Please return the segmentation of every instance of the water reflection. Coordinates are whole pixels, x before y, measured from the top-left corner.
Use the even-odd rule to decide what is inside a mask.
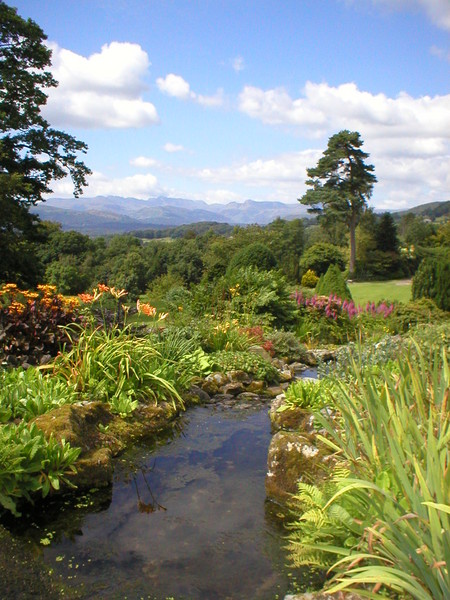
[[[46,527],[51,527],[54,533],[51,545],[42,548],[46,562],[85,598],[139,598],[188,600],[234,599],[272,600],[292,589],[293,578],[284,568],[283,530],[275,515],[267,506],[264,483],[270,432],[267,406],[259,405],[253,409],[198,407],[189,411],[183,419],[182,429],[161,445],[139,444],[118,461],[110,497],[96,504],[97,493],[92,495],[94,505],[62,507],[59,513],[49,513],[32,527],[34,539],[38,539]]]

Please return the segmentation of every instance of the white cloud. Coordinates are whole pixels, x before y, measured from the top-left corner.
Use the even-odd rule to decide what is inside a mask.
[[[321,153],[319,150],[308,150],[294,153],[287,153],[274,158],[264,160],[260,159],[242,164],[214,169],[203,169],[197,172],[196,175],[202,179],[218,183],[228,183],[243,182],[247,185],[254,186],[266,186],[273,183],[288,182],[293,183],[298,187],[300,181],[306,179],[306,168],[314,165],[317,161]]]
[[[88,178],[88,187],[84,188],[84,195],[90,197],[94,197],[98,195],[111,195],[127,197],[132,197],[140,199],[148,199],[150,196],[161,193],[157,178],[153,175],[149,173],[136,175],[120,178],[110,178],[102,173],[94,171]],[[55,182],[52,186],[54,196],[59,197],[72,197],[73,193],[73,186],[69,177]]]
[[[87,128],[138,128],[155,124],[159,121],[156,109],[152,103],[143,100],[142,94],[146,88],[144,80],[150,65],[146,52],[137,44],[113,42],[102,46],[100,53],[93,54],[87,58],[68,50],[59,47],[55,44],[50,44],[52,51],[52,74],[59,83],[58,87],[50,90],[47,105],[43,108],[44,116],[55,126],[71,126]]]
[[[223,92],[220,88],[213,96],[204,96],[191,91],[189,83],[180,76],[171,73],[164,78],[161,77],[156,80],[157,88],[163,93],[181,100],[190,100],[209,107],[214,106],[221,106],[223,103]]]
[[[238,73],[244,70],[245,66],[244,64],[244,60],[242,56],[238,56],[233,60],[232,65],[233,69]]]
[[[383,94],[373,94],[359,90],[355,83],[345,83],[333,88],[325,83],[318,84],[307,81],[304,90],[304,97],[293,100],[283,88],[264,90],[249,86],[245,87],[239,97],[239,110],[270,125],[295,125],[310,131],[311,135],[322,135],[337,128],[361,130],[376,137],[391,137],[400,135],[406,138],[450,137],[450,94],[442,96],[414,98],[406,93],[401,93],[395,98],[390,98]]]
[[[433,45],[430,49],[430,54],[431,54],[437,57],[442,60],[444,60],[448,62],[450,62],[450,51],[444,49],[436,46],[437,45]]]
[[[148,168],[158,166],[158,161],[150,157],[140,156],[130,159],[129,163],[132,167],[133,166],[140,168]]]
[[[181,145],[179,145],[168,142],[163,147],[166,152],[170,153],[174,153],[179,152],[184,150],[184,147]]]
[[[450,30],[450,4],[449,0],[371,0],[373,4],[386,7],[393,10],[415,10],[419,9],[424,10],[432,22],[441,28]],[[361,0],[344,0],[348,4],[360,4]]]

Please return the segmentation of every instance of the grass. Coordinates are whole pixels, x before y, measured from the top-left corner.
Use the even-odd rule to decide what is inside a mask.
[[[368,302],[378,302],[384,300],[391,302],[397,301],[407,304],[411,299],[411,281],[407,280],[390,280],[392,281],[372,282],[356,282],[348,284],[355,305],[364,305]]]

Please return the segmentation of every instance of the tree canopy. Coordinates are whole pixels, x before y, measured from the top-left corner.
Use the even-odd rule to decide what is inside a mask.
[[[90,171],[83,162],[78,159],[78,153],[87,151],[87,146],[67,133],[53,129],[40,113],[47,100],[46,89],[58,85],[47,68],[51,63],[51,51],[45,44],[46,36],[40,27],[30,19],[25,20],[18,15],[16,9],[8,6],[0,0],[0,250],[3,260],[0,269],[0,280],[24,277],[24,267],[17,259],[17,253],[25,252],[36,218],[29,213],[29,207],[44,199],[45,194],[51,193],[50,183],[69,175],[73,180],[75,197],[80,194]]]
[[[369,155],[361,150],[363,143],[358,132],[344,130],[330,137],[327,148],[315,167],[307,169],[308,179],[305,184],[311,187],[299,201],[303,204],[309,206],[308,212],[316,213],[334,221],[343,221],[349,229],[350,239],[350,258],[349,269],[350,275],[354,274],[356,259],[356,242],[355,231],[360,218],[367,206],[367,202],[371,195],[376,178],[373,173],[374,167],[363,162]]]

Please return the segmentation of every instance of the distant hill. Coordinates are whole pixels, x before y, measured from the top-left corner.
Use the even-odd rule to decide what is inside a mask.
[[[410,209],[400,211],[396,211],[393,215],[394,219],[399,219],[406,214],[411,213],[425,217],[429,217],[433,222],[434,220],[442,217],[446,217],[450,218],[450,201],[443,201],[441,202],[433,202],[425,204],[419,205]]]
[[[112,196],[99,196],[90,198],[86,197],[77,198],[52,198],[32,208],[32,212],[37,213],[41,219],[60,223],[63,230],[74,230],[93,236],[140,231],[172,228],[195,223],[210,223],[236,225],[246,225],[253,224],[266,225],[279,217],[287,220],[309,216],[305,207],[300,204],[247,200],[243,203],[231,202],[227,204],[208,204],[202,201],[179,198],[170,198],[162,196],[145,200]],[[399,220],[404,214],[411,213],[434,219],[446,216],[450,218],[450,201],[427,203],[410,209],[392,212],[394,219]]]
[[[145,200],[112,196],[100,196],[91,198],[51,198],[31,209],[42,219],[61,223],[63,230],[75,230],[85,234],[98,235],[129,232],[153,228],[160,229],[200,222],[226,223],[231,225],[268,224],[277,218],[292,219],[306,216],[306,209],[299,204],[285,204],[281,202],[257,202],[249,199],[242,203],[233,202],[226,204],[209,204],[205,202],[179,198],[158,197]]]

